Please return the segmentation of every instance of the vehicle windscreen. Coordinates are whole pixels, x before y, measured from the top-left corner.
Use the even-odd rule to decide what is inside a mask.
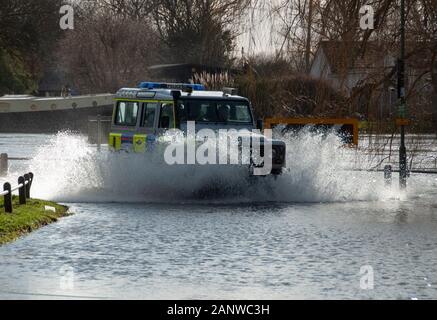
[[[241,123],[252,123],[252,118],[250,108],[248,103],[244,101],[229,101],[225,100],[221,101],[207,100],[182,100],[178,101],[177,116],[180,124],[188,121],[192,121],[206,123],[224,123],[228,122]]]
[[[137,118],[139,109],[139,103],[137,102],[119,101],[117,104],[116,114],[115,121],[115,125],[126,126],[135,126],[137,122]]]

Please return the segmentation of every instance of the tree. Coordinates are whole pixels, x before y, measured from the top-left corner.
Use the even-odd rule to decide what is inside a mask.
[[[21,58],[14,55],[9,54],[6,50],[0,48],[0,96],[7,93],[23,93],[27,91],[36,89],[35,84],[31,76],[26,69],[26,67]]]
[[[43,0],[39,1],[27,0],[2,0],[0,8],[0,94],[8,92],[23,92],[35,89],[35,85],[45,63],[51,59],[50,53],[60,34],[60,30],[58,25],[61,0]]]
[[[116,15],[138,20],[141,19],[146,19],[150,18],[155,2],[155,0],[96,0],[96,4],[102,8],[109,10]]]
[[[65,38],[60,43],[58,54],[59,59],[67,73],[68,77],[73,85],[83,93],[110,92],[115,92],[122,86],[135,86],[147,77],[147,67],[156,62],[160,49],[160,43],[156,33],[149,24],[139,20],[131,19],[122,15],[115,14],[110,10],[101,8],[97,10],[83,11],[81,17],[74,30],[69,31]]]
[[[161,1],[156,1],[153,10],[153,17],[162,40],[169,47],[169,58],[174,62],[194,63],[210,65],[222,66],[228,63],[231,54],[234,48],[234,42],[236,35],[236,31],[235,27],[238,22],[238,18],[242,13],[249,1],[245,0],[163,0]]]

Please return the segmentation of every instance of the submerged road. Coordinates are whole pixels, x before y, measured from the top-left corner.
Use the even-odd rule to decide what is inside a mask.
[[[416,200],[411,202],[311,204],[218,205],[187,205],[107,204],[71,204],[71,208],[76,214],[0,248],[0,298],[53,298],[66,299],[71,298],[172,299],[275,298],[279,299],[300,298],[318,299],[353,298],[424,299],[437,297],[437,282],[435,262],[437,258],[437,203],[424,204]],[[374,270],[374,289],[367,290],[360,288],[360,269],[369,266]]]
[[[342,299],[437,299],[437,176],[411,175],[408,194],[398,196],[395,191],[377,198],[348,199],[349,194],[333,180],[322,186],[326,193],[314,195],[315,201],[238,202],[221,199],[176,201],[170,202],[172,194],[164,194],[158,203],[113,203],[105,200],[67,203],[75,214],[34,232],[12,243],[0,247],[0,299],[204,299]],[[20,156],[39,153],[34,150],[35,138],[20,136],[23,152],[15,155]],[[289,192],[321,192],[312,181],[300,180],[307,187]],[[372,178],[359,184],[355,181],[346,187],[362,189],[373,182]],[[339,193],[344,196],[343,200],[333,195]]]

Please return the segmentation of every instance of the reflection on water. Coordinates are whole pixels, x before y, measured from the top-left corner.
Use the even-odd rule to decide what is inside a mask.
[[[170,199],[159,203],[119,203],[105,202],[102,197],[100,203],[75,201],[68,204],[75,215],[60,220],[0,249],[0,298],[86,298],[157,299],[179,298],[198,299],[207,298],[276,299],[305,298],[424,299],[437,298],[437,277],[435,262],[437,258],[437,181],[434,177],[413,175],[409,181],[410,189],[406,195],[399,195],[394,192],[376,196],[338,200],[333,193],[332,201],[324,201],[334,189],[347,196],[344,186],[338,186],[335,179],[324,185],[310,185],[319,180],[310,180],[304,189],[294,188],[294,192],[320,192],[322,187],[332,188],[314,202],[300,201],[255,202],[250,197],[243,202],[214,200],[172,199],[171,189],[162,189],[162,199]],[[374,272],[374,290],[360,289],[361,266],[371,266]]]
[[[18,297],[46,298],[50,295],[104,298],[220,298],[299,298],[380,298],[401,299],[437,297],[437,283],[435,262],[437,258],[437,214],[432,207],[415,203],[393,201],[385,204],[362,203],[322,204],[232,205],[226,206],[206,205],[90,204],[72,204],[71,209],[75,214],[0,249],[0,298]],[[360,290],[360,267],[370,265],[374,270],[374,290]]]

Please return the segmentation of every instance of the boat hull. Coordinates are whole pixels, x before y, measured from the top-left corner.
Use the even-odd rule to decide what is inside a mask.
[[[100,96],[87,96],[63,98],[51,98],[9,99],[4,99],[0,98],[0,133],[56,133],[60,131],[72,131],[76,132],[87,133],[89,129],[89,119],[100,115],[104,117],[112,116],[113,105],[112,102],[112,95],[102,95]]]
[[[86,133],[88,130],[88,118],[98,116],[96,115],[108,116],[112,116],[112,105],[105,106],[82,108],[74,110],[58,110],[31,112],[22,112],[0,113],[0,132],[5,133],[53,133],[70,130],[71,131]]]

